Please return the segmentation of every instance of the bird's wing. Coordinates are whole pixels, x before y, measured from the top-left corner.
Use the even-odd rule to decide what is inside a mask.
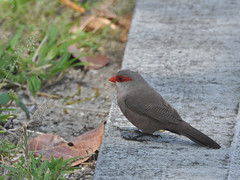
[[[177,124],[182,121],[181,117],[180,116],[174,108],[172,108],[160,95],[158,98],[154,99],[144,98],[144,96],[140,97],[140,99],[134,98],[137,96],[127,96],[129,97],[125,98],[125,104],[130,110],[135,112],[141,115],[149,117],[159,121],[162,123],[166,124],[169,123]]]

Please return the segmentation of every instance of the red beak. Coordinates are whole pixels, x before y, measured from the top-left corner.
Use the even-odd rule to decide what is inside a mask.
[[[116,83],[116,77],[114,77],[116,76],[112,77],[108,80],[114,83]]]

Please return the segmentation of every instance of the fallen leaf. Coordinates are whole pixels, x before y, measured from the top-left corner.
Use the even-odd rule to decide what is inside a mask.
[[[122,42],[126,42],[128,39],[128,30],[127,29],[123,29],[120,35],[120,41]]]
[[[120,41],[122,42],[126,42],[128,38],[128,34],[131,24],[132,16],[124,16],[126,17],[122,17],[118,19],[118,23],[121,27],[122,25],[122,31],[120,35]]]
[[[80,31],[81,31],[86,28],[86,31],[87,30],[89,31],[91,31],[87,29],[86,27],[87,27],[88,24],[95,18],[96,18],[96,16],[90,15],[84,15],[86,16],[82,16],[81,19],[80,25],[74,24],[69,30],[69,32],[75,34]]]
[[[95,69],[95,70],[103,67],[109,62],[109,58],[105,56],[101,55],[91,56],[84,56],[80,57],[81,53],[77,46],[77,44],[73,44],[68,47],[68,52],[69,52],[74,56],[72,57],[79,58],[80,61],[83,62],[91,63],[92,65],[87,66],[83,67],[88,70],[91,69]]]
[[[118,20],[118,24],[122,26],[126,29],[129,30],[131,25],[132,16],[126,16],[124,17],[120,17]]]
[[[72,54],[74,56],[72,57],[78,58],[81,54],[81,52],[78,48],[76,43],[71,45],[68,47],[68,52]]]
[[[117,15],[111,11],[107,9],[102,10],[104,9],[96,9],[96,14],[101,17],[104,17],[108,19],[112,20],[117,18]]]
[[[76,11],[81,12],[79,13],[84,13],[85,11],[85,9],[81,6],[69,0],[60,0],[60,2],[71,8]]]
[[[103,17],[99,17],[92,15],[87,15],[82,17],[81,16],[81,21],[80,25],[73,25],[70,29],[69,31],[72,33],[76,33],[83,30],[84,28],[87,31],[96,31],[101,30],[108,26],[110,27],[110,30],[116,30],[117,28],[118,27],[114,24],[108,19]]]
[[[103,67],[109,62],[109,58],[105,56],[101,55],[96,55],[98,56],[84,56],[79,59],[83,62],[86,62],[93,63],[92,67],[90,64],[90,66],[86,66],[83,68],[90,69],[95,69],[95,70]]]
[[[103,124],[99,126],[99,127],[89,131],[76,138],[71,142],[67,142],[64,140],[59,136],[54,134],[55,133],[46,134],[42,134],[39,136],[30,140],[28,144],[29,148],[29,151],[32,151],[35,156],[39,156],[43,154],[43,160],[47,159],[51,160],[51,157],[58,158],[63,157],[64,160],[75,157],[83,157],[75,162],[71,164],[73,165],[71,166],[75,166],[87,160],[100,146],[102,141],[104,130],[104,124]]]
[[[103,29],[107,26],[109,25],[110,26],[110,30],[114,30],[116,29],[116,25],[112,23],[111,22],[109,19],[102,17],[96,17],[94,18],[90,21],[89,22],[86,26],[86,29],[90,31],[97,31]]]

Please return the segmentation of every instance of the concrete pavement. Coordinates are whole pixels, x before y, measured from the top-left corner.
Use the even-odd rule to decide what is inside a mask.
[[[94,177],[95,180],[120,179],[143,179],[184,180],[188,179],[201,180],[240,180],[240,117],[239,113],[240,91],[240,0],[204,0],[200,1],[194,0],[138,0],[123,61],[122,68],[136,70],[177,110],[183,119],[218,142],[223,148],[217,150],[200,147],[184,137],[167,132],[161,133],[161,137],[144,137],[146,141],[142,142],[124,140],[122,136],[127,136],[132,133],[128,131],[120,131],[119,128],[130,130],[134,128],[121,113],[114,98],[106,128],[103,141],[101,146]]]

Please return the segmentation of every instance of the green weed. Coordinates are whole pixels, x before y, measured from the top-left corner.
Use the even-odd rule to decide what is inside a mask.
[[[27,162],[25,157],[20,157],[19,161],[10,166],[11,165],[5,165],[1,164],[0,167],[2,167],[6,170],[8,170],[8,173],[4,176],[6,177],[10,177],[16,180],[20,180],[24,179],[33,180],[31,179],[38,180],[50,180],[67,179],[62,176],[68,174],[73,173],[75,169],[80,169],[75,167],[71,167],[71,164],[75,158],[65,160],[64,161],[62,157],[58,159],[51,158],[51,161],[47,160],[43,161],[41,156],[37,158],[30,154],[30,160],[31,161]]]
[[[13,87],[12,86],[26,87],[26,84],[34,97],[37,91],[43,86],[46,81],[56,76],[60,76],[68,69],[77,66],[85,66],[91,64],[80,62],[76,58],[72,58],[71,54],[68,51],[68,47],[76,42],[83,51],[79,53],[79,57],[83,56],[87,53],[96,51],[98,47],[95,40],[92,37],[93,33],[81,31],[76,34],[69,33],[69,28],[72,26],[73,22],[70,17],[74,15],[74,12],[69,13],[69,10],[63,10],[61,5],[58,1],[32,0],[13,0],[11,1],[4,1],[0,2],[0,7],[2,4],[2,8],[0,11],[0,17],[2,14],[2,24],[3,30],[10,31],[14,36],[9,35],[6,39],[9,40],[0,40],[0,79],[2,79],[1,86]]]

